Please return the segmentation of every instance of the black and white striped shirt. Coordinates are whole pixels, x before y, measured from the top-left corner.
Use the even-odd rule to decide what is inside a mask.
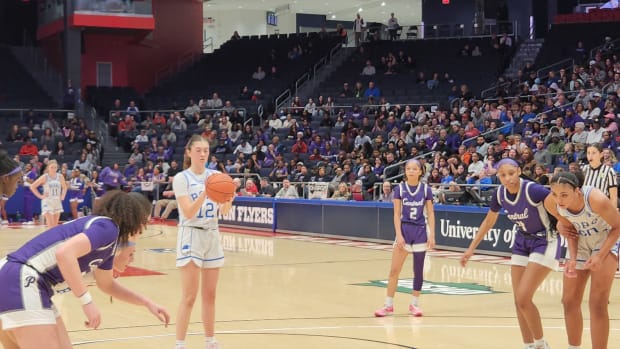
[[[586,165],[582,167],[582,171],[584,175],[584,182],[583,186],[592,186],[597,188],[603,192],[606,196],[610,197],[610,188],[616,187],[618,184],[616,174],[614,169],[607,165],[603,164],[597,168],[593,168],[592,166]]]

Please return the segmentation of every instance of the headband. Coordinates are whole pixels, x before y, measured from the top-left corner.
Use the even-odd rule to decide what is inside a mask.
[[[129,247],[136,246],[136,242],[132,241],[127,241],[127,242],[120,245],[119,246],[120,250],[121,249]]]
[[[553,183],[562,184],[562,180],[563,181],[567,184],[571,185],[572,187],[577,188],[579,187],[578,183],[567,175],[568,176],[564,176],[561,172],[560,174],[558,174],[554,181],[551,182]]]
[[[2,175],[2,177],[5,177],[13,175],[22,171],[21,167],[19,166],[17,166],[17,167],[13,169],[13,170],[6,174]]]
[[[497,163],[495,166],[496,169],[498,169],[503,165],[508,164],[506,165],[511,165],[515,167],[520,167],[517,161],[511,158],[504,158],[497,162]]]
[[[406,164],[408,164],[412,162],[416,163],[421,169],[422,167],[421,162],[418,160],[414,158],[407,160]]]

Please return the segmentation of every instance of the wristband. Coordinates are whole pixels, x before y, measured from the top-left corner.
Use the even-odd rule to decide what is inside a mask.
[[[92,297],[88,291],[83,294],[83,295],[78,298],[80,301],[82,305],[87,305],[91,303],[92,303]]]

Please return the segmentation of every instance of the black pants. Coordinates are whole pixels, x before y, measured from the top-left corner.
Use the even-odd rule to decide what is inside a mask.
[[[389,29],[389,32],[390,40],[396,40],[397,38],[397,29]]]

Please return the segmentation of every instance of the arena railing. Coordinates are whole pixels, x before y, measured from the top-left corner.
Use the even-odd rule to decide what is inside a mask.
[[[171,114],[177,112],[181,113],[182,117],[184,116],[185,109],[159,109],[155,110],[140,110],[137,114],[143,115],[147,115],[153,117],[155,113],[166,114]],[[203,116],[210,113],[214,115],[219,112],[228,111],[226,108],[212,108],[210,109],[200,109],[201,116]],[[239,112],[239,114],[243,116],[244,120],[244,125],[248,118],[247,109],[242,107],[233,107],[233,109]],[[132,114],[133,113],[126,110],[109,110],[109,117],[112,117],[115,113],[120,113],[121,117],[124,117],[124,115]]]
[[[613,50],[606,52],[601,52],[604,54],[611,54],[620,51],[620,38],[616,38],[611,42],[614,48]],[[595,47],[590,50],[589,54],[589,58],[590,60],[594,59],[595,56],[598,51],[601,51],[604,46],[604,43],[600,45]]]
[[[478,135],[477,136],[468,138],[462,141],[461,144],[463,144],[467,146],[467,142],[468,143],[475,140],[479,137],[481,136],[483,137],[492,134],[492,133],[501,132],[501,130],[505,129],[509,127],[514,127],[514,124],[507,124],[490,131],[487,131]]]
[[[558,71],[561,69],[572,69],[572,68],[575,63],[573,58],[567,58],[562,60],[561,60],[543,67],[537,70],[536,74],[538,78],[546,78],[548,74],[549,71]]]
[[[550,93],[532,95],[534,94],[522,96],[497,97],[490,98],[486,98],[482,100],[476,100],[477,102],[480,101],[484,103],[487,103],[495,101],[499,101],[500,99],[507,100],[513,100],[519,98],[519,99],[528,98],[533,98],[541,96],[548,96],[553,97],[557,95],[557,92],[548,92]],[[575,90],[571,91],[567,90],[568,91],[562,91],[569,99],[571,95],[577,94],[580,92]],[[599,90],[598,89],[591,89],[584,90],[589,93],[596,92]],[[607,87],[603,87],[603,90]],[[610,84],[606,85],[607,86]]]
[[[477,195],[471,198],[474,204],[488,204],[483,193],[489,193],[495,188],[499,187],[499,184],[482,184],[478,183],[470,184],[460,184],[456,183],[448,184],[438,184],[425,182],[432,188],[434,199],[436,203],[440,202],[440,193],[454,193],[454,195],[463,195],[469,192],[470,194]],[[378,201],[382,192],[383,181],[378,181],[373,186],[373,201]],[[462,190],[457,191],[451,191],[450,187],[457,187]],[[400,183],[396,183],[390,182],[392,189]]]
[[[284,91],[274,99],[275,110],[278,111],[282,110],[282,108],[285,108],[285,105],[290,103],[291,99],[293,95],[290,89],[287,89]]]
[[[342,45],[340,42],[330,49],[329,53],[320,58],[317,63],[314,64],[312,69],[304,73],[295,81],[294,87],[294,94],[297,95],[299,90],[306,84],[311,80],[316,82],[316,77],[320,69],[331,63],[334,56],[342,47]]]
[[[578,102],[574,101],[572,101],[570,102],[559,106],[554,108],[561,109],[562,109],[566,107],[570,107],[576,104]],[[544,113],[545,114],[549,112],[541,112],[537,114],[534,119],[541,119],[541,117]]]
[[[400,168],[408,161],[412,159],[407,159],[385,167],[383,173],[384,181],[388,181],[390,182],[403,177],[403,173],[401,173]],[[399,169],[399,173],[395,176],[391,177],[386,177],[388,169],[389,170],[394,168],[398,168]],[[421,154],[413,158],[414,159],[418,159],[424,158],[428,156],[431,156],[435,153],[431,151],[423,154]]]
[[[397,103],[375,104],[356,104],[350,105],[346,104],[340,105],[335,105],[328,107],[330,112],[330,116],[336,115],[340,109],[351,109],[355,107],[366,108],[370,107],[373,108],[378,108],[389,105],[389,106],[400,105],[404,112],[404,107],[408,106],[413,108],[422,106],[429,109],[427,111],[431,112],[431,108],[438,108],[440,104],[439,102],[430,102],[428,103]],[[285,112],[292,110],[304,110],[305,106],[296,107],[292,107],[283,107],[280,111]],[[317,111],[325,109],[321,106],[316,106]],[[412,112],[414,115],[417,111],[412,110]],[[400,116],[397,117],[400,118]]]
[[[510,81],[506,81],[502,83],[498,83],[491,87],[481,91],[480,96],[480,97],[484,99],[487,93],[495,91],[499,88],[510,86],[513,83]]]

